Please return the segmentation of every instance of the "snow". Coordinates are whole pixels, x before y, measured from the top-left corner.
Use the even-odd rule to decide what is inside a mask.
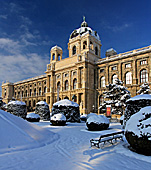
[[[147,139],[151,140],[151,126],[147,126],[151,124],[151,118],[146,119],[145,116],[146,115],[150,113],[151,113],[151,106],[147,106],[147,107],[142,108],[140,111],[135,114],[131,116],[131,118],[127,121],[125,129],[127,131],[132,132],[138,136],[139,137],[143,136],[141,135],[149,136],[149,138]]]
[[[62,99],[64,100],[61,100],[53,104],[53,106],[59,106],[57,107],[63,106],[67,106],[78,107],[80,106],[76,103],[67,99]]]
[[[126,102],[138,100],[144,99],[147,100],[151,100],[151,95],[149,94],[141,94],[143,95],[138,95],[127,100]]]
[[[91,35],[95,37],[96,39],[100,40],[100,38],[98,34],[99,33],[95,34],[95,30],[94,32],[90,27],[81,27],[77,29],[72,32],[72,33],[76,31],[76,33],[77,33],[82,36],[83,36],[91,32]],[[87,31],[84,30],[87,29]]]
[[[103,115],[99,115],[93,114],[91,112],[91,116],[90,114],[87,120],[88,125],[89,124],[93,122],[97,124],[106,123],[104,124],[109,124],[109,120],[107,119],[108,118]]]
[[[0,154],[4,153],[8,153],[13,151],[17,151],[35,148],[46,145],[54,140],[56,135],[54,133],[47,130],[39,127],[39,126],[32,124],[22,119],[7,112],[0,110],[0,124],[1,128],[0,129],[1,138],[0,145]]]
[[[27,104],[21,101],[10,101],[8,104],[8,105],[12,104],[13,105],[25,105]]]
[[[63,113],[59,113],[54,115],[51,117],[51,120],[57,121],[56,120],[66,121],[66,118]]]
[[[0,170],[19,170],[23,169],[30,170],[72,170],[118,170],[149,170],[151,166],[151,156],[146,156],[138,154],[129,150],[126,141],[117,141],[114,145],[108,144],[103,145],[100,149],[90,147],[90,139],[99,137],[102,134],[106,134],[110,130],[116,130],[121,129],[120,123],[111,123],[109,130],[100,131],[96,132],[95,131],[91,132],[86,130],[85,123],[68,123],[67,126],[62,127],[54,126],[50,126],[50,121],[43,121],[33,124],[26,121],[22,119],[8,113],[0,111],[0,135],[1,133],[0,142]],[[27,151],[27,146],[25,149],[25,145],[29,146]],[[22,147],[18,147],[19,143]]]
[[[36,105],[49,105],[44,101],[38,101],[40,102],[36,103]]]
[[[37,114],[33,113],[28,113],[30,114],[27,114],[26,118],[39,118],[41,117]]]

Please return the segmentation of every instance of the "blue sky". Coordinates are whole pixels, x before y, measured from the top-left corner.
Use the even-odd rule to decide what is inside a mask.
[[[147,46],[151,44],[151,0],[75,0],[28,0],[24,1],[18,0],[0,0],[0,84],[4,81],[8,80],[14,82],[35,76],[44,74],[45,70],[50,58],[50,51],[51,47],[57,44],[59,46],[63,48],[63,58],[68,57],[67,44],[71,33],[74,29],[79,28],[84,16],[85,16],[89,27],[98,32],[102,43],[101,56],[103,59],[106,50],[112,47],[119,53],[128,51],[142,47]]]

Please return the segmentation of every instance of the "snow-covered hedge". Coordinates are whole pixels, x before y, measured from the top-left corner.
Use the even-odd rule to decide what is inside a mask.
[[[140,111],[135,114],[131,116],[131,118],[127,121],[125,129],[125,136],[128,142],[135,151],[136,149],[136,152],[141,153],[147,155],[151,155],[151,106],[149,106],[142,108]]]
[[[66,118],[63,113],[59,113],[54,115],[50,118],[50,123],[51,121],[52,125],[59,126],[64,126],[66,123]]]
[[[127,100],[126,105],[124,120],[124,124],[126,124],[126,121],[130,119],[131,116],[139,111],[140,111],[140,109],[147,106],[151,106],[151,95],[147,94],[142,94],[144,95],[138,95],[134,97]]]
[[[40,118],[43,120],[49,120],[50,118],[50,113],[48,104],[44,101],[39,101],[41,102],[36,103],[35,113],[40,115]]]
[[[26,103],[19,101],[10,101],[7,106],[7,112],[11,113],[17,116],[25,119],[27,114]]]
[[[82,114],[84,115],[80,115],[80,117],[81,121],[85,121],[86,123],[87,118],[87,114]]]
[[[63,113],[65,116],[68,122],[80,122],[80,116],[79,109],[79,105],[76,103],[67,99],[66,99],[59,101],[53,104],[53,106],[51,114],[52,116],[59,113]]]
[[[41,117],[37,114],[33,113],[29,113],[26,117],[26,120],[32,122],[39,122],[40,118]]]
[[[86,122],[86,124],[88,128],[88,130],[94,131],[98,131],[105,130],[109,127],[109,120],[103,115],[89,114],[88,118]]]

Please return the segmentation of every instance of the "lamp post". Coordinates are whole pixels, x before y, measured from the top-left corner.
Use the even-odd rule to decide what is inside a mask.
[[[93,109],[93,114],[95,109],[95,108],[94,104],[92,107]]]

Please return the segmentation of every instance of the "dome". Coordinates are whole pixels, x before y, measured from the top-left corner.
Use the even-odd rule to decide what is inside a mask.
[[[51,50],[57,49],[62,50],[62,48],[56,45],[57,46],[52,47]]]
[[[81,27],[77,29],[76,29],[71,33],[70,38],[71,39],[80,35],[81,36],[83,36],[89,33],[90,34],[96,38],[96,39],[100,40],[99,36],[97,32],[93,30],[89,27],[88,26],[87,21],[86,23],[85,18],[84,16],[83,21],[81,24]]]

